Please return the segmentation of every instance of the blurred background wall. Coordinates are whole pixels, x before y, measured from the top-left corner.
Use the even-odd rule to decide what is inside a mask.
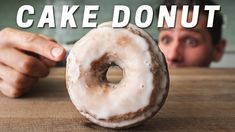
[[[53,38],[66,47],[70,47],[73,42],[79,39],[92,28],[82,28],[82,24],[84,8],[84,5],[99,5],[101,9],[97,12],[94,12],[97,14],[97,18],[96,22],[99,24],[106,21],[111,21],[113,16],[113,11],[114,5],[125,5],[129,7],[131,11],[131,23],[134,23],[135,13],[137,8],[141,5],[149,5],[156,9],[160,2],[160,0],[99,0],[9,0],[5,1],[0,1],[0,29],[7,27],[11,27],[23,30],[32,32],[45,34]],[[235,1],[229,0],[225,0],[221,1],[217,0],[217,3],[221,4],[221,9],[224,15],[225,22],[224,27],[224,31],[223,35],[227,40],[228,46],[227,44],[226,52],[222,60],[218,63],[213,63],[211,67],[235,67],[235,17],[234,13],[235,11],[234,4],[235,6]],[[32,5],[35,10],[35,15],[27,15],[24,17],[34,19],[34,23],[32,27],[25,29],[16,26],[16,16],[18,9],[23,5]],[[69,28],[71,27],[63,28],[60,27],[61,14],[63,5],[80,5],[79,9],[74,13],[74,16],[77,24],[77,28]],[[54,5],[55,16],[56,28],[48,28],[46,25],[45,28],[38,28],[37,25],[42,12],[45,5]],[[154,15],[154,20],[151,26],[145,29],[144,30],[151,34],[153,38],[157,39],[157,21]]]

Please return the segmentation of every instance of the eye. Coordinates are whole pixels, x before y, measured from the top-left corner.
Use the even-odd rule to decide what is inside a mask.
[[[184,40],[184,42],[185,46],[192,47],[196,47],[198,44],[199,43],[197,39],[192,37],[186,37]]]
[[[160,41],[161,43],[165,45],[169,45],[171,43],[172,39],[168,36],[165,36],[161,38]]]

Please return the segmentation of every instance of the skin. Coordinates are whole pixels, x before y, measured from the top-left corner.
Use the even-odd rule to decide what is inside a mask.
[[[65,49],[58,44],[54,42],[49,38],[43,35],[35,34],[21,31],[9,28],[6,28],[0,31],[0,72],[0,91],[5,95],[9,97],[18,97],[22,95],[31,89],[35,84],[39,78],[45,77],[49,74],[49,69],[55,65],[59,61],[63,60],[65,56]]]
[[[206,67],[210,66],[211,62],[214,61],[219,61],[222,57],[226,45],[226,41],[222,38],[219,43],[215,45],[213,44],[212,43],[212,38],[206,27],[207,23],[207,18],[205,15],[201,14],[199,15],[199,19],[198,23],[194,28],[190,28],[186,29],[187,28],[182,27],[181,22],[182,11],[178,9],[176,19],[176,24],[174,28],[168,28],[166,22],[163,27],[164,28],[160,29],[159,36],[159,46],[166,58],[167,63],[169,68],[186,67]],[[189,13],[188,20],[191,21],[192,17],[192,12],[190,11]]]

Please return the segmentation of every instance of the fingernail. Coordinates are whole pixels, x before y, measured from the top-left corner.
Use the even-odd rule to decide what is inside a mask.
[[[62,54],[63,50],[63,49],[56,47],[57,48],[53,48],[51,51],[52,56],[57,58],[58,57]]]

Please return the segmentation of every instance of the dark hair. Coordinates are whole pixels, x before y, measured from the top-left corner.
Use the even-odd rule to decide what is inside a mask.
[[[189,10],[193,10],[194,5],[199,5],[200,7],[200,13],[208,17],[208,11],[205,11],[204,9],[205,5],[218,5],[217,3],[212,0],[162,0],[164,1],[160,4],[162,5],[166,5],[169,11],[170,9],[171,11],[171,6],[174,5],[176,5],[178,10],[181,10],[183,7],[183,5],[187,5],[189,6]],[[214,45],[218,44],[221,39],[222,35],[222,31],[223,19],[222,15],[220,11],[216,11],[215,13],[213,27],[211,28],[207,28],[211,36],[213,45]],[[159,14],[159,7],[157,10],[157,14]]]

